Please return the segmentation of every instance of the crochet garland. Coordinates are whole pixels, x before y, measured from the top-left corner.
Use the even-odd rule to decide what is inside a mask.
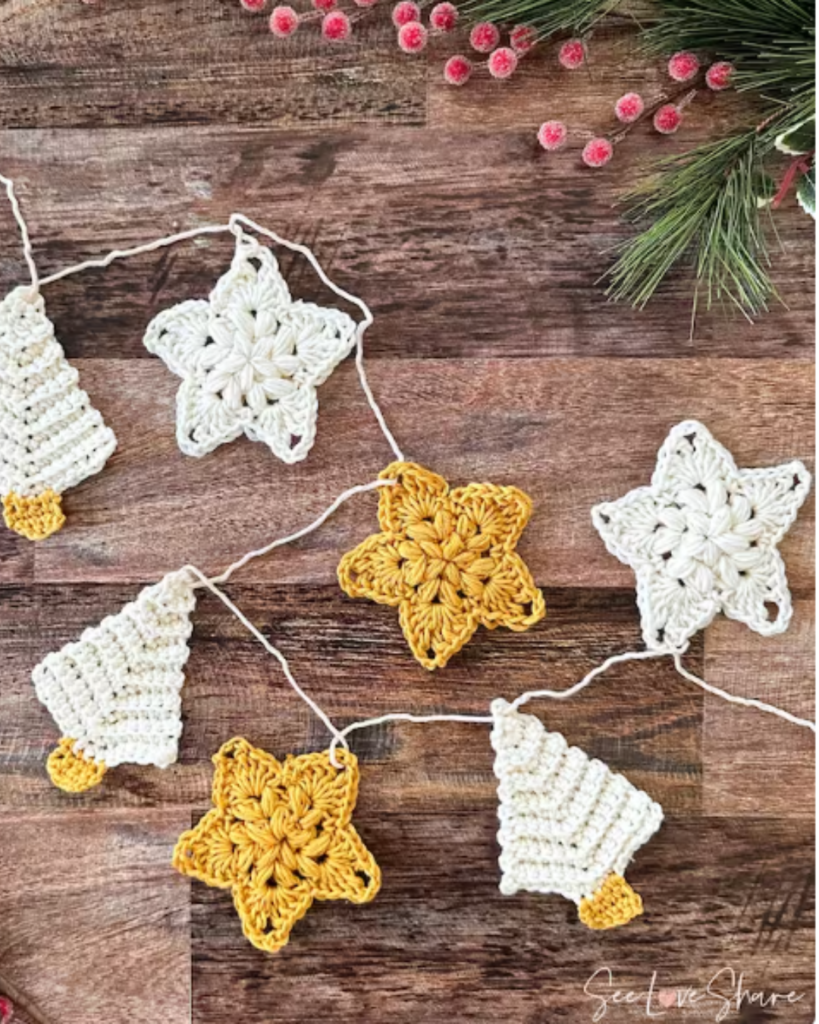
[[[98,784],[107,770],[125,762],[167,767],[176,761],[181,728],[180,699],[198,587],[211,590],[279,663],[289,683],[333,736],[327,751],[277,759],[240,739],[231,740],[214,756],[213,810],[180,838],[172,859],[177,871],[231,892],[247,938],[265,952],[278,951],[315,900],[371,901],[380,888],[380,870],[351,824],[358,786],[358,764],[346,741],[351,732],[389,721],[431,722],[460,721],[491,725],[499,799],[501,892],[559,893],[577,904],[581,921],[593,930],[621,926],[643,912],[642,900],[622,876],[635,853],[660,826],[663,810],[648,795],[518,709],[534,698],[568,699],[616,662],[671,656],[680,675],[724,699],[762,710],[815,731],[814,724],[768,704],[719,691],[684,668],[681,659],[692,635],[722,611],[766,635],[787,629],[792,611],[784,569],[776,548],[808,493],[811,478],[800,462],[764,470],[738,470],[729,454],[699,422],[687,421],[674,428],[661,450],[651,485],[593,509],[592,519],[611,552],[634,568],[646,650],[613,655],[567,691],[538,690],[492,704],[487,715],[391,713],[338,728],[297,682],[286,659],[219,588],[244,564],[319,528],[342,503],[362,492],[379,489],[379,531],[342,557],[337,574],[345,593],[395,607],[412,653],[426,669],[443,668],[481,626],[527,630],[545,615],[543,596],[514,548],[531,514],[531,500],[517,488],[480,482],[452,489],[442,477],[404,459],[369,388],[363,365],[363,334],[373,317],[363,301],[332,284],[308,248],[287,241],[242,216],[86,262],[40,281],[11,181],[2,177],[20,228],[32,285],[14,290],[0,305],[0,367],[8,370],[0,393],[0,474],[7,523],[25,536],[40,539],[62,526],[61,492],[102,468],[116,441],[79,387],[44,312],[39,286],[73,273],[206,233],[231,231],[237,239],[233,264],[207,300],[190,300],[159,314],[146,329],[145,344],[182,378],[177,405],[177,437],[183,453],[200,456],[241,435],[264,442],[286,463],[306,457],[315,437],[318,386],[354,347],[362,390],[396,458],[373,482],[350,488],[308,527],[247,554],[214,578],[189,564],[144,589],[122,610],[43,660],[32,672],[36,693],[64,734],[47,763],[54,784],[75,794]],[[244,228],[304,254],[326,286],[362,310],[358,326],[344,313],[292,300],[272,252]]]

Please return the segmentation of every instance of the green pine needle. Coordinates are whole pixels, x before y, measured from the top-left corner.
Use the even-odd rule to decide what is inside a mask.
[[[759,134],[755,131],[748,131],[660,162],[657,175],[625,196],[630,218],[650,221],[650,227],[621,247],[619,258],[610,272],[609,295],[643,309],[667,274],[680,263],[687,263],[694,268],[697,295],[703,294],[707,308],[717,301],[727,300],[749,316],[766,309],[775,292],[767,270],[769,262],[757,199],[762,175],[759,154]]]

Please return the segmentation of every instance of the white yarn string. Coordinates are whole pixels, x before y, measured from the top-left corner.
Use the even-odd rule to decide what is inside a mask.
[[[285,657],[252,623],[236,605],[197,567],[189,564],[184,567],[198,578],[203,586],[212,592],[234,615],[279,663],[288,682],[297,694],[318,717],[332,735],[335,744],[341,743],[346,749],[347,745],[344,735],[339,731],[325,712],[301,687],[296,680]],[[340,766],[334,762],[335,768]]]
[[[114,250],[99,258],[93,258],[63,269],[41,279],[40,284],[47,285],[89,269],[101,269],[105,268],[118,259],[123,259],[150,252],[204,235],[225,233],[233,231],[230,224],[221,225],[206,225],[163,237],[128,249]]]
[[[368,483],[351,487],[338,496],[313,522],[292,534],[275,540],[260,548],[249,552],[233,563],[217,576],[210,578],[210,583],[217,584],[225,583],[234,572],[256,558],[264,556],[274,549],[298,540],[316,530],[345,502],[355,495],[388,486],[396,485],[396,480],[377,480]]]
[[[815,733],[817,725],[813,721],[796,716],[785,710],[773,705],[754,699],[731,694],[707,682],[689,671],[682,665],[680,652],[674,652],[673,656],[676,669],[681,676],[694,683],[702,689],[731,703],[754,708],[761,711],[772,714],[785,720],[792,724],[808,729]]]
[[[33,258],[33,252],[27,225],[22,213],[14,188],[14,184],[12,180],[0,174],[0,182],[4,185],[10,206],[20,232],[24,258],[31,276],[32,288],[36,294],[41,283],[35,262]]]

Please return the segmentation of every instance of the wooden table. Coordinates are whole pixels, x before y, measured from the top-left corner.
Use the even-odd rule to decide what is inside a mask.
[[[478,479],[515,483],[533,496],[536,510],[519,548],[545,592],[549,617],[526,634],[482,631],[443,673],[428,674],[410,658],[393,611],[342,596],[333,576],[339,556],[374,529],[375,497],[358,497],[311,538],[249,566],[227,587],[231,597],[282,648],[302,683],[340,723],[390,710],[485,712],[491,697],[571,684],[607,655],[641,646],[632,573],[607,554],[589,519],[591,505],[647,481],[667,428],[685,417],[701,418],[747,467],[813,456],[812,224],[789,200],[781,212],[774,270],[784,302],[753,326],[720,312],[702,314],[690,336],[690,283],[675,278],[643,314],[608,302],[597,283],[612,245],[626,236],[614,200],[654,157],[714,136],[739,115],[735,96],[694,103],[679,136],[662,140],[640,125],[601,172],[583,170],[573,149],[550,157],[538,150],[534,130],[544,118],[562,115],[576,131],[611,130],[611,102],[629,86],[656,97],[663,77],[636,55],[631,31],[597,32],[589,72],[560,72],[550,46],[503,86],[479,78],[458,91],[440,80],[446,43],[413,60],[398,53],[385,10],[366,17],[348,46],[322,44],[314,27],[279,45],[232,0],[0,0],[0,170],[16,178],[42,272],[241,211],[314,248],[335,280],[370,301],[377,319],[366,340],[370,380],[406,453],[457,483]],[[174,839],[208,807],[212,752],[237,733],[277,754],[321,748],[327,738],[271,660],[213,597],[202,597],[195,615],[179,764],[165,771],[121,766],[90,794],[70,798],[49,785],[43,762],[58,733],[29,683],[33,665],[188,559],[214,572],[246,550],[306,524],[345,487],[369,480],[391,459],[347,361],[322,389],[318,440],[307,462],[286,468],[260,445],[240,440],[199,461],[181,456],[174,442],[174,378],[140,343],[148,319],[176,300],[206,294],[231,257],[228,239],[206,239],[48,286],[48,311],[94,402],[117,433],[120,446],[104,471],[67,495],[68,527],[40,546],[0,531],[0,975],[27,997],[33,1021],[67,1024],[183,1023],[219,1024],[590,1022],[609,967],[618,990],[704,988],[722,968],[742,972],[745,990],[802,994],[798,1003],[730,1012],[728,1021],[813,1021],[813,736],[772,718],[706,697],[663,662],[618,667],[572,702],[531,706],[548,724],[649,791],[666,809],[664,829],[640,851],[628,875],[647,903],[645,916],[619,932],[592,934],[577,923],[574,905],[557,897],[499,895],[493,758],[485,727],[385,725],[356,737],[363,770],[356,824],[383,867],[384,889],[372,905],[320,904],[277,957],[262,955],[244,940],[228,894],[185,881],[168,867]],[[796,607],[788,634],[767,640],[724,618],[696,638],[687,662],[714,684],[813,716],[813,500],[782,544]],[[0,291],[25,279],[19,242],[5,207],[0,212]],[[325,299],[304,261],[285,255],[282,265],[296,293]],[[713,1020],[719,1002],[667,1013],[668,1020]],[[646,1020],[644,1003],[608,1007],[607,1021]]]

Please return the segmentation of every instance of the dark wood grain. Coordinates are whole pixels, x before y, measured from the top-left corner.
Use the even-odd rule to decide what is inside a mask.
[[[638,125],[602,172],[582,170],[577,157],[587,134],[612,131],[612,102],[629,88],[656,99],[668,88],[660,67],[636,53],[634,28],[597,29],[587,71],[563,73],[547,46],[504,85],[480,74],[463,90],[442,83],[441,63],[463,34],[411,60],[397,53],[387,5],[363,18],[349,47],[323,44],[314,26],[281,45],[233,0],[0,0],[0,171],[16,178],[42,273],[162,234],[223,220],[236,209],[313,248],[335,281],[369,301],[377,317],[366,342],[371,383],[406,454],[459,483],[475,479],[514,483],[532,494],[535,511],[519,548],[546,594],[547,618],[525,634],[481,631],[443,673],[428,674],[410,658],[393,610],[346,598],[334,583],[338,556],[375,528],[375,496],[358,496],[318,533],[245,568],[226,590],[285,654],[298,678],[339,724],[393,710],[485,712],[490,699],[536,687],[566,688],[608,655],[641,646],[632,574],[605,551],[588,518],[591,505],[647,482],[668,427],[685,416],[703,419],[745,467],[814,456],[813,230],[790,198],[778,214],[774,274],[784,302],[753,326],[715,309],[690,324],[690,281],[675,275],[644,313],[608,303],[598,282],[626,228],[615,204],[656,158],[716,136],[753,113],[736,95],[698,97],[677,137],[665,139]],[[286,468],[259,445],[241,439],[200,461],[183,457],[174,444],[174,378],[141,344],[145,325],[162,307],[208,292],[231,258],[228,238],[208,238],[69,279],[43,289],[59,338],[120,443],[104,472],[66,495],[67,528],[37,547],[0,530],[0,970],[49,1024],[295,1024],[588,1023],[599,1004],[583,990],[594,972],[609,966],[619,990],[704,988],[721,969],[743,973],[746,990],[799,994],[797,1003],[733,1008],[724,1019],[749,1024],[813,1022],[813,738],[785,724],[705,696],[662,662],[618,666],[572,701],[530,704],[547,725],[625,774],[663,804],[667,820],[628,871],[646,902],[646,916],[616,933],[591,934],[577,923],[574,905],[559,898],[498,893],[497,796],[485,726],[388,724],[352,737],[363,768],[356,824],[384,871],[383,892],[368,906],[316,905],[278,956],[263,956],[244,940],[228,895],[181,879],[168,866],[175,837],[208,807],[212,754],[230,735],[244,735],[277,755],[321,748],[328,739],[272,661],[213,596],[202,595],[195,612],[179,763],[165,771],[121,765],[92,793],[70,798],[49,785],[43,762],[58,733],[29,682],[36,662],[133,598],[141,586],[188,561],[216,571],[248,549],[307,524],[345,487],[371,479],[391,459],[348,362],[321,388],[318,442],[306,463]],[[784,636],[765,639],[722,619],[696,638],[685,661],[716,685],[813,717],[814,499],[781,545],[795,599],[794,623]],[[26,278],[17,236],[0,207],[0,292]],[[570,124],[571,146],[548,157],[534,141],[539,122],[558,115]],[[293,293],[329,303],[302,259],[280,254]],[[626,1024],[647,1020],[645,1002],[609,1006],[605,1020]],[[721,1005],[668,1012],[668,1024],[712,1021]]]

